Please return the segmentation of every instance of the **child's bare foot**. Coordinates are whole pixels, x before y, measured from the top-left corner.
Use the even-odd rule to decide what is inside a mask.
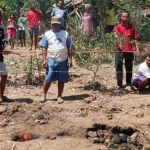
[[[65,101],[61,98],[63,97],[58,97],[57,100],[58,104],[61,104]]]

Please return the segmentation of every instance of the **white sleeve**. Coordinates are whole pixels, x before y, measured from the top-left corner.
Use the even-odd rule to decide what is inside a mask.
[[[139,70],[143,76],[148,77],[146,78],[150,78],[150,69],[147,67],[142,67],[144,68],[140,67]]]

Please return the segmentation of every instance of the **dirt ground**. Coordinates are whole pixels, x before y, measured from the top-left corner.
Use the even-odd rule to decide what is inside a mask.
[[[20,68],[21,64],[25,63],[33,52],[40,53],[40,50],[34,51],[29,51],[25,48],[18,47],[15,51],[21,54],[19,55],[12,54],[5,56],[6,63],[10,65],[7,67],[9,68],[8,83],[4,94],[11,100],[4,102],[0,105],[0,150],[141,150],[150,150],[150,119],[149,121],[150,110],[149,93],[148,89],[141,95],[137,95],[137,91],[133,90],[129,87],[124,87],[124,89],[118,91],[113,88],[116,84],[114,64],[102,64],[99,68],[94,91],[91,84],[93,75],[91,71],[78,67],[75,65],[71,68],[69,81],[65,86],[63,95],[65,102],[62,104],[57,104],[56,97],[57,99],[57,82],[53,83],[47,95],[47,100],[44,104],[39,102],[42,92],[42,82],[34,85],[27,85],[25,80],[26,76],[22,74],[23,68]],[[18,141],[23,139],[16,138],[19,134],[31,133],[31,140],[25,141]],[[15,66],[10,67],[15,61]]]

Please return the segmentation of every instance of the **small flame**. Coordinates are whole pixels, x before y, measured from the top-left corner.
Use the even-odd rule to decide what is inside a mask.
[[[13,141],[17,141],[22,142],[27,141],[33,139],[33,135],[29,133],[19,133],[15,135],[14,135],[12,139]]]
[[[19,135],[20,139],[19,141],[27,141],[32,139],[32,135],[29,133],[22,133]]]

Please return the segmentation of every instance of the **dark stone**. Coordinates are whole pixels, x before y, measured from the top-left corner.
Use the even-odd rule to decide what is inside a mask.
[[[94,144],[99,143],[100,143],[100,141],[98,137],[94,137],[96,138],[93,138],[93,142]]]
[[[110,144],[108,148],[114,150],[118,150],[119,148],[119,146],[115,144]]]
[[[121,150],[131,150],[131,149],[127,143],[123,143],[122,145],[121,143]]]
[[[135,139],[136,140],[129,140],[128,143],[133,145],[137,146],[139,142]]]
[[[121,141],[121,137],[118,135],[116,135],[113,140],[113,143],[117,144],[121,144],[122,142]]]
[[[119,138],[121,138],[121,143],[127,143],[127,135],[123,135]]]
[[[113,140],[113,143],[117,144],[126,143],[127,143],[127,135],[121,135],[123,136],[116,135]]]
[[[138,150],[142,150],[143,146],[143,144],[139,144],[137,147],[140,149]]]

